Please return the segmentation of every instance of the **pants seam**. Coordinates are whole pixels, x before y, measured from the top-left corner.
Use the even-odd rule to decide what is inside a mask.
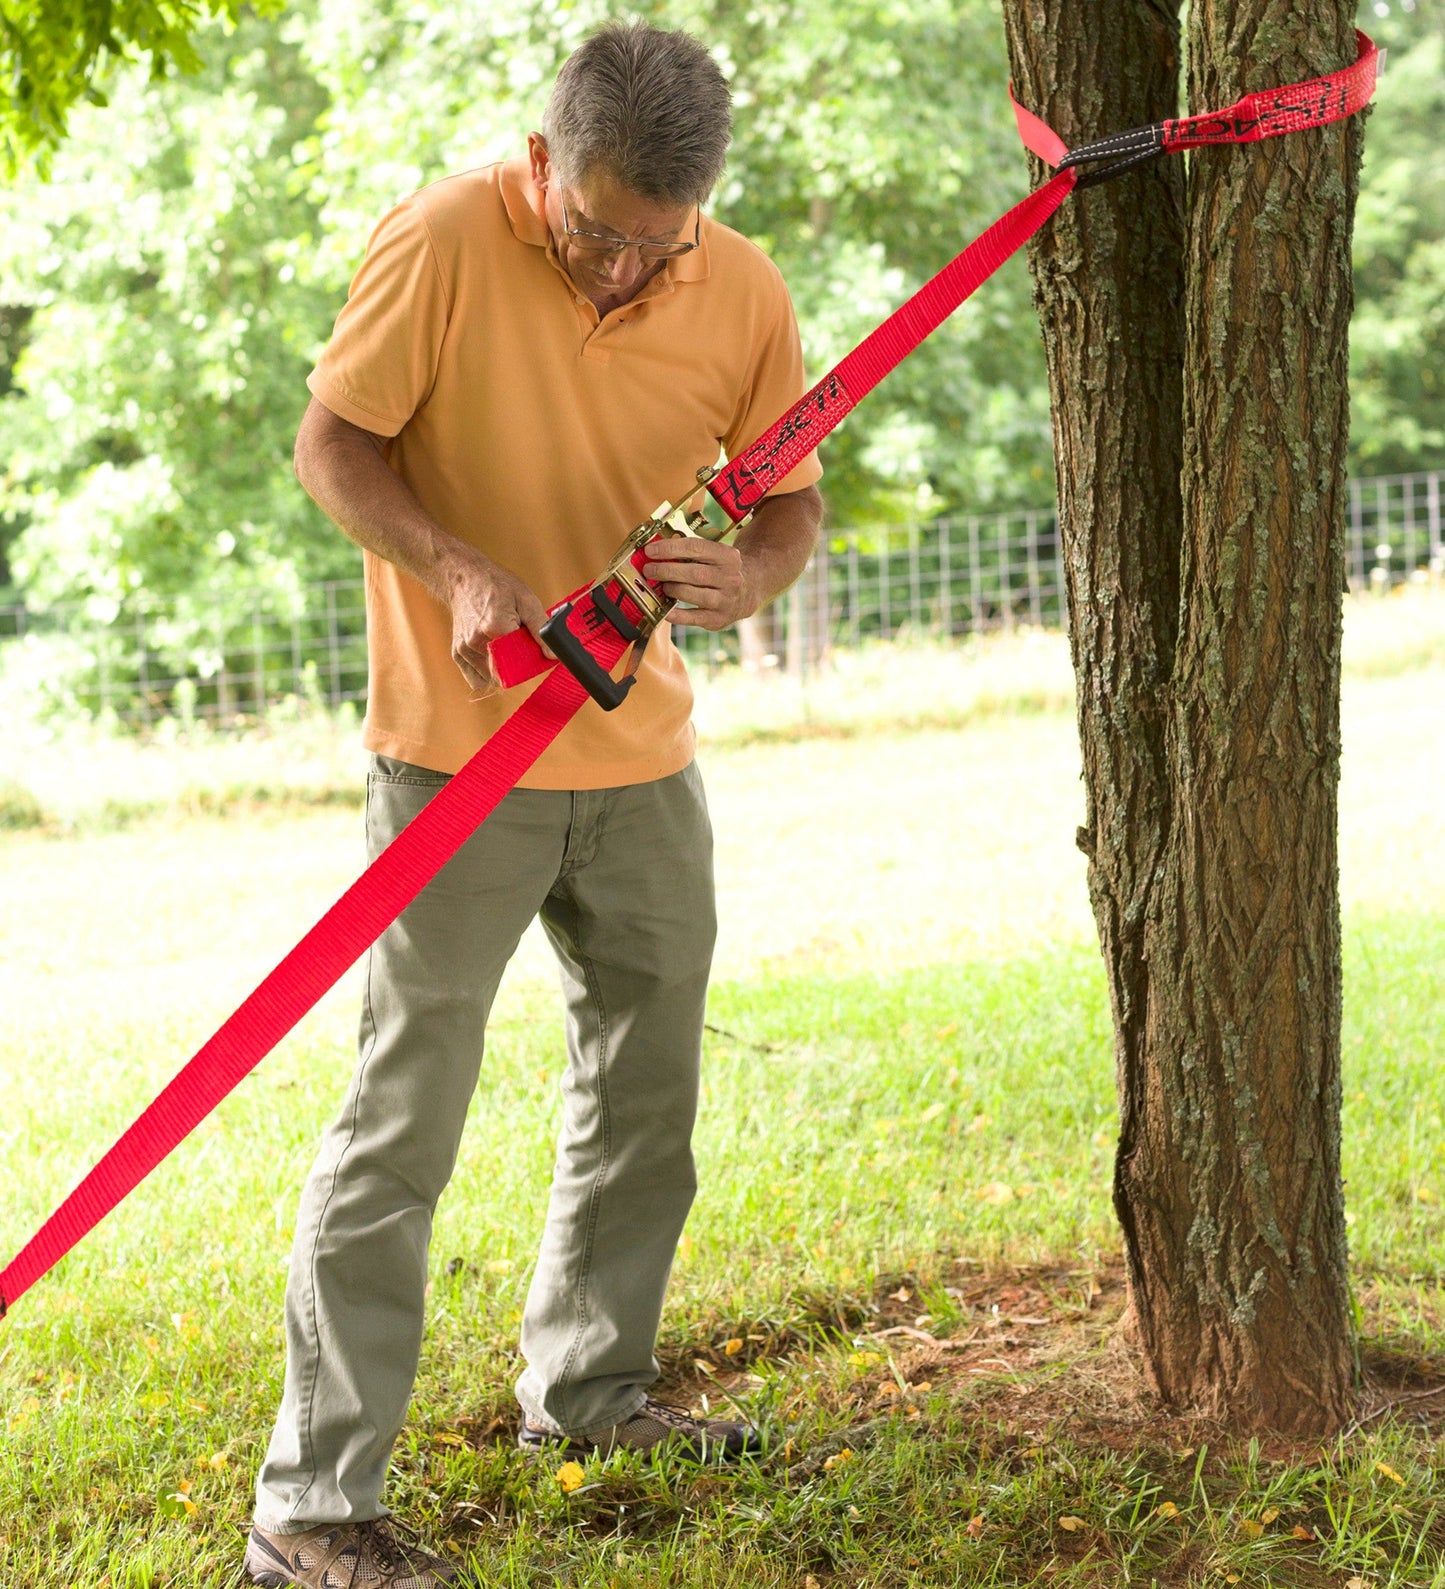
[[[578,952],[596,1015],[598,1028],[596,1088],[602,1138],[601,1155],[589,1200],[587,1223],[580,1256],[576,1295],[578,1318],[577,1329],[558,1378],[560,1397],[570,1398],[570,1377],[583,1342],[589,1320],[587,1308],[587,1290],[603,1191],[611,1160],[611,1125],[606,1086],[606,1066],[608,1051],[608,1030],[605,1008],[592,959],[582,954],[579,942]]]

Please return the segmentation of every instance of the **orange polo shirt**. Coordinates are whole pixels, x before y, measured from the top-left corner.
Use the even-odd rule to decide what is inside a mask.
[[[602,317],[571,283],[558,261],[525,158],[445,178],[404,200],[379,223],[309,388],[333,414],[390,440],[387,460],[441,526],[520,576],[548,607],[599,574],[628,532],[662,501],[685,495],[699,467],[743,449],[806,390],[793,307],[778,271],[759,249],[734,231],[704,217],[699,249],[668,263],[632,302]],[[365,559],[370,692],[363,743],[378,753],[449,773],[462,766],[536,685],[478,698],[452,661],[449,611],[393,564],[367,553]],[[666,624],[647,646],[637,685],[615,713],[588,702],[520,783],[531,788],[598,788],[655,780],[680,770],[693,757],[692,691]],[[811,454],[777,489],[799,491],[822,474]]]

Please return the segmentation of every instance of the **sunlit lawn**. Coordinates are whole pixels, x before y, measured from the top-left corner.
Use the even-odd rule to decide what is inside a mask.
[[[703,1188],[680,1257],[662,1343],[669,1372],[694,1398],[720,1379],[796,1451],[842,1452],[865,1404],[900,1405],[896,1433],[871,1434],[842,1462],[799,1469],[782,1456],[726,1482],[615,1465],[572,1500],[505,1446],[516,1323],[540,1224],[555,1123],[561,1038],[545,945],[529,937],[502,993],[462,1163],[437,1223],[430,1336],[411,1428],[397,1459],[397,1496],[432,1533],[485,1563],[488,1583],[844,1585],[1202,1583],[1439,1584],[1443,1448],[1373,1425],[1337,1451],[1289,1462],[1233,1450],[1174,1469],[1157,1453],[1073,1448],[974,1404],[1052,1359],[1036,1350],[965,1382],[909,1366],[910,1337],[866,1339],[868,1309],[897,1287],[890,1315],[958,1336],[989,1324],[978,1289],[1027,1271],[1033,1304],[1088,1324],[1090,1285],[1113,1272],[1117,1241],[1107,1198],[1114,1130],[1108,1018],[1074,834],[1083,811],[1064,657],[1058,641],[1020,640],[963,658],[899,652],[891,687],[875,657],[789,700],[786,683],[760,708],[725,684],[703,695],[722,922],[699,1147]],[[282,1271],[300,1178],[349,1071],[356,991],[349,978],[159,1173],[0,1326],[0,1586],[230,1583],[253,1472],[279,1389]],[[146,819],[122,830],[0,837],[0,1176],[0,1257],[7,1256],[155,1090],[355,873],[361,844],[358,809],[252,806],[224,818]],[[1345,1143],[1353,1252],[1368,1336],[1419,1356],[1445,1353],[1445,1135],[1439,1065],[1445,1046],[1445,849],[1440,814],[1445,667],[1430,648],[1390,668],[1389,626],[1347,679],[1342,844],[1347,959]],[[814,732],[790,742],[775,729],[806,710]],[[1065,1363],[1116,1350],[1096,1334]],[[1241,1524],[1274,1509],[1258,1537]]]

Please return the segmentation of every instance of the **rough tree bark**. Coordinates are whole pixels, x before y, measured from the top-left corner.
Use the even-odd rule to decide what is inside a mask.
[[[1178,157],[1071,201],[1030,251],[1049,365],[1088,815],[1080,835],[1113,1005],[1121,1124],[1114,1190],[1130,1276],[1130,1319],[1161,1397],[1240,1426],[1320,1433],[1339,1426],[1349,1406],[1352,1361],[1340,1168],[1340,960],[1335,846],[1350,234],[1360,138],[1355,124],[1256,145],[1203,151],[1185,172]],[[1004,0],[1015,89],[1071,142],[1176,113],[1178,9],[1161,0]],[[1339,0],[1195,0],[1189,42],[1191,109],[1225,105],[1247,91],[1329,72],[1353,59],[1352,9]]]

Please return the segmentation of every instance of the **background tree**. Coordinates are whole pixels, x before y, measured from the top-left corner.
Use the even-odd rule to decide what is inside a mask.
[[[326,337],[373,223],[401,195],[444,172],[508,155],[538,115],[557,62],[605,15],[638,9],[612,0],[297,0],[281,14],[206,15],[192,3],[201,72],[163,76],[102,49],[91,76],[111,105],[77,104],[47,183],[31,171],[0,194],[0,580],[33,611],[78,599],[106,618],[154,597],[183,604],[169,661],[210,667],[202,615],[266,589],[299,606],[311,581],[356,569],[350,551],[294,484],[288,454],[307,367]],[[738,138],[714,211],[769,248],[795,288],[809,365],[819,372],[1019,194],[1017,148],[1002,85],[1009,72],[993,0],[898,0],[883,12],[861,0],[643,0],[643,15],[693,28],[718,50],[736,86]],[[1022,270],[1007,269],[911,359],[829,442],[827,486],[834,526],[856,530],[961,511],[1046,507],[1050,499],[1048,392]],[[1361,220],[1357,460],[1391,470],[1439,463],[1445,417],[1433,351],[1445,336],[1445,296],[1437,241],[1445,198],[1432,158],[1439,101],[1439,0],[1371,20],[1395,50]],[[50,29],[81,10],[8,0],[4,13]],[[1086,213],[1112,216],[1113,197],[1094,196]],[[117,40],[135,7],[112,6]],[[1136,326],[1159,318],[1121,305]],[[1140,505],[1152,536],[1166,523]],[[1087,80],[1111,81],[1101,58]]]
[[[9,560],[31,606],[78,599],[106,621],[140,597],[176,602],[179,645],[223,602],[263,588],[277,596],[353,568],[344,542],[325,534],[291,476],[290,453],[306,370],[338,304],[332,280],[317,282],[311,270],[318,207],[299,178],[294,147],[310,133],[325,100],[293,45],[268,21],[248,17],[235,29],[212,28],[205,67],[196,77],[151,84],[138,70],[115,74],[110,108],[75,117],[71,139],[56,154],[52,182],[29,180],[5,196],[0,234],[0,301],[24,306],[12,392],[0,401],[4,432],[0,503],[13,529]]]
[[[1121,1116],[1114,1199],[1125,1239],[1133,1325],[1162,1398],[1242,1425],[1319,1433],[1338,1427],[1347,1409],[1352,1367],[1340,1157],[1340,960],[1336,832],[1351,225],[1361,133],[1357,121],[1292,139],[1195,154],[1187,172],[1141,174],[1079,200],[1032,251],[1049,364],[1089,818],[1080,834],[1113,1000]],[[1006,24],[1017,83],[1067,140],[1160,119],[1174,110],[1177,21],[1172,6],[1129,0],[1083,9],[1052,0],[1009,0]],[[1223,105],[1252,90],[1319,75],[1353,60],[1352,9],[1336,0],[1222,0],[1190,8],[1190,108]]]
[[[1356,219],[1354,252],[1357,307],[1351,330],[1352,471],[1378,474],[1437,468],[1445,457],[1445,220],[1445,174],[1438,156],[1437,131],[1445,122],[1445,6],[1438,0],[1416,0],[1404,11],[1397,0],[1391,10],[1365,18],[1368,30],[1390,47],[1389,69],[1377,107],[1371,111],[1368,156]]]
[[[106,105],[101,85],[108,69],[116,62],[134,59],[133,51],[148,58],[151,77],[162,81],[172,69],[197,71],[202,65],[192,37],[205,15],[237,21],[246,0],[59,0],[5,0],[0,7],[0,71],[9,87],[0,103],[0,160],[13,176],[26,161],[39,155],[41,162],[65,137],[70,109],[78,102]],[[276,11],[282,0],[258,0],[246,9]]]

